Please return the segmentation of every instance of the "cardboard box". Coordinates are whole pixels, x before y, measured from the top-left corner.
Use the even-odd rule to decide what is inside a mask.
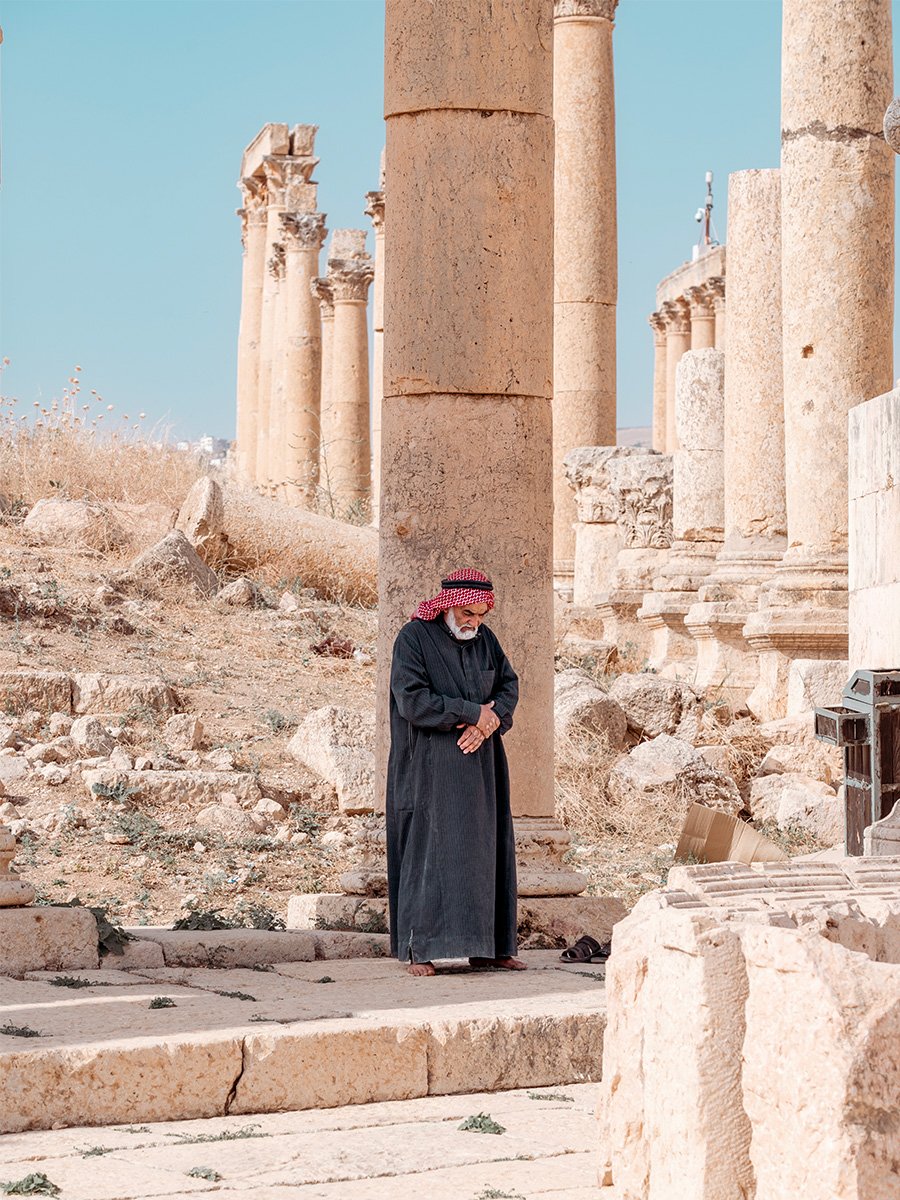
[[[746,864],[757,862],[786,861],[790,856],[741,819],[696,803],[691,806],[675,852],[675,860],[707,863],[720,862],[736,862]]]

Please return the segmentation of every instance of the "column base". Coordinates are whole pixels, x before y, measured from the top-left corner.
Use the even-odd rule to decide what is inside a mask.
[[[636,615],[637,619],[649,632],[651,640],[649,666],[658,673],[669,678],[693,679],[696,669],[696,645],[685,626],[686,614],[697,599],[696,591],[666,591],[646,593]]]
[[[696,603],[688,610],[684,620],[686,630],[694,641],[696,650],[696,670],[695,685],[700,691],[720,697],[737,713],[746,709],[748,697],[759,681],[759,657],[743,638],[743,629],[749,615],[746,602],[739,600],[713,602],[709,601]],[[710,589],[703,588],[701,595]]]
[[[558,897],[578,895],[586,889],[588,881],[586,877],[568,868],[562,858],[571,845],[571,834],[553,817],[514,817],[517,865],[518,893],[519,897]]]
[[[603,624],[603,640],[616,646],[620,657],[632,657],[645,660],[650,653],[651,639],[650,631],[638,622],[636,614],[644,599],[645,592],[633,590],[615,590],[599,598],[597,610]]]
[[[559,598],[568,603],[572,603],[574,598],[575,578],[575,560],[555,560],[553,566],[553,587]]]
[[[743,631],[744,638],[759,655],[759,679],[746,701],[748,708],[761,721],[777,719],[805,709],[796,707],[805,703],[803,688],[796,688],[789,708],[789,681],[792,665],[809,662],[830,663],[827,677],[833,678],[839,673],[838,664],[846,664],[848,649],[848,617],[845,592],[845,606],[817,607],[799,604],[794,608],[766,608],[749,616]]]

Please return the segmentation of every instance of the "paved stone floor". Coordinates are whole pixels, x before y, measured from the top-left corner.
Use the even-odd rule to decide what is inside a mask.
[[[597,1084],[579,1084],[559,1087],[427,1098],[260,1116],[222,1117],[209,1120],[69,1129],[8,1135],[0,1140],[0,1182],[17,1181],[39,1171],[60,1189],[59,1200],[179,1200],[206,1195],[264,1200],[432,1200],[596,1200],[611,1194],[595,1184],[599,1150],[595,1117]],[[460,1131],[459,1126],[468,1116],[486,1113],[506,1131],[499,1134]],[[221,1178],[204,1178],[202,1172],[214,1173]]]

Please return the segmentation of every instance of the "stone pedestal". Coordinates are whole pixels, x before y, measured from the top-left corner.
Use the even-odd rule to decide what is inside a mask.
[[[16,854],[16,840],[8,827],[0,825],[0,907],[16,907],[29,905],[35,897],[35,889],[23,880],[12,870],[10,865]]]
[[[575,508],[562,463],[567,453],[578,446],[616,444],[616,341],[617,247],[613,20],[618,0],[555,0],[553,40],[553,114],[555,126],[554,212],[554,335],[553,358],[554,582],[559,591],[572,593],[575,551]]]

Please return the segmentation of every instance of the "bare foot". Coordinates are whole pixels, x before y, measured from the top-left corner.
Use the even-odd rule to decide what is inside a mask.
[[[423,963],[410,963],[407,967],[408,973],[414,976],[435,976],[436,970],[432,962],[428,961]]]
[[[523,961],[510,956],[503,956],[498,958],[492,958],[470,957],[469,962],[474,969],[484,969],[523,970],[527,969],[527,964]]]

